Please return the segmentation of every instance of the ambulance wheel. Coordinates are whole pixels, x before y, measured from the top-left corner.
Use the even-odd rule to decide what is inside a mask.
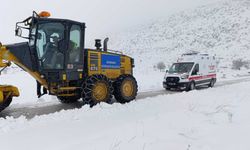
[[[123,104],[131,101],[135,99],[137,95],[138,89],[138,87],[136,79],[131,75],[121,75],[121,76],[117,78],[113,85],[114,89],[114,93],[113,93],[117,101]]]
[[[190,83],[188,88],[187,91],[191,91],[195,89],[195,82],[193,81],[191,82]]]
[[[90,107],[92,107],[97,104],[101,102],[111,103],[111,100],[113,91],[112,82],[106,76],[102,75],[92,75],[87,78],[83,84],[82,98],[84,102],[85,103],[90,105]]]
[[[12,101],[12,97],[11,96],[9,97],[2,103],[0,103],[0,112],[7,108],[11,103]]]
[[[209,86],[210,87],[212,88],[212,86],[213,88],[216,81],[215,79],[211,79]]]

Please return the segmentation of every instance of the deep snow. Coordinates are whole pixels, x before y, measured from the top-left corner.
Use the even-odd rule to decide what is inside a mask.
[[[125,105],[118,104],[110,105],[103,103],[91,109],[87,105],[80,109],[75,109],[37,117],[28,121],[23,117],[16,119],[11,118],[4,119],[0,119],[0,134],[1,148],[11,150],[18,149],[22,150],[29,149],[43,150],[90,149],[149,149],[165,150],[167,149],[202,150],[223,150],[221,149],[233,150],[237,149],[242,150],[248,150],[250,147],[249,141],[250,135],[249,127],[250,123],[250,116],[249,111],[250,103],[249,98],[250,82],[249,82],[198,91],[186,92],[170,95],[163,95],[152,98],[147,98],[143,100],[135,101]]]

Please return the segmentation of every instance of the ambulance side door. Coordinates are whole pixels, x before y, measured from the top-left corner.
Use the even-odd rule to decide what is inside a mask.
[[[199,64],[195,64],[194,68],[193,69],[191,74],[192,78],[195,82],[197,84],[198,83],[199,85],[199,81],[203,78],[200,76],[200,71],[199,73],[200,69],[199,65],[200,66]]]

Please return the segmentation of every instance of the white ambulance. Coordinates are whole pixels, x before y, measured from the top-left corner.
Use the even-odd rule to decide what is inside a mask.
[[[191,53],[186,53],[181,56],[177,61],[177,62],[172,65],[170,69],[166,71],[165,78],[164,76],[163,86],[166,90],[177,89],[184,90],[188,90],[186,91],[192,90],[199,86],[208,85],[209,87],[213,87],[216,82],[216,60],[215,56],[209,56],[208,54],[204,54],[196,52],[189,52]]]

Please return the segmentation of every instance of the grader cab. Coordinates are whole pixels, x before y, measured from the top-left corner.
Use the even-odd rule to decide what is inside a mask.
[[[107,38],[104,42],[104,48],[102,48],[101,40],[96,40],[96,49],[91,49],[85,48],[85,23],[76,22],[71,20],[50,18],[50,14],[47,12],[43,12],[39,14],[33,11],[33,15],[21,22],[17,22],[15,32],[17,36],[27,39],[27,42],[19,43],[8,45],[1,45],[0,58],[0,67],[3,69],[9,66],[11,61],[24,70],[37,80],[37,95],[39,97],[45,94],[55,95],[63,103],[72,103],[82,99],[87,104],[93,106],[100,102],[110,102],[113,95],[118,102],[125,103],[135,99],[137,94],[138,88],[136,80],[133,76],[134,59],[119,52],[113,51],[107,49]],[[17,88],[13,86],[1,85],[0,88],[0,112],[9,105],[13,96],[20,96]],[[43,87],[43,94],[41,91],[41,87]]]

